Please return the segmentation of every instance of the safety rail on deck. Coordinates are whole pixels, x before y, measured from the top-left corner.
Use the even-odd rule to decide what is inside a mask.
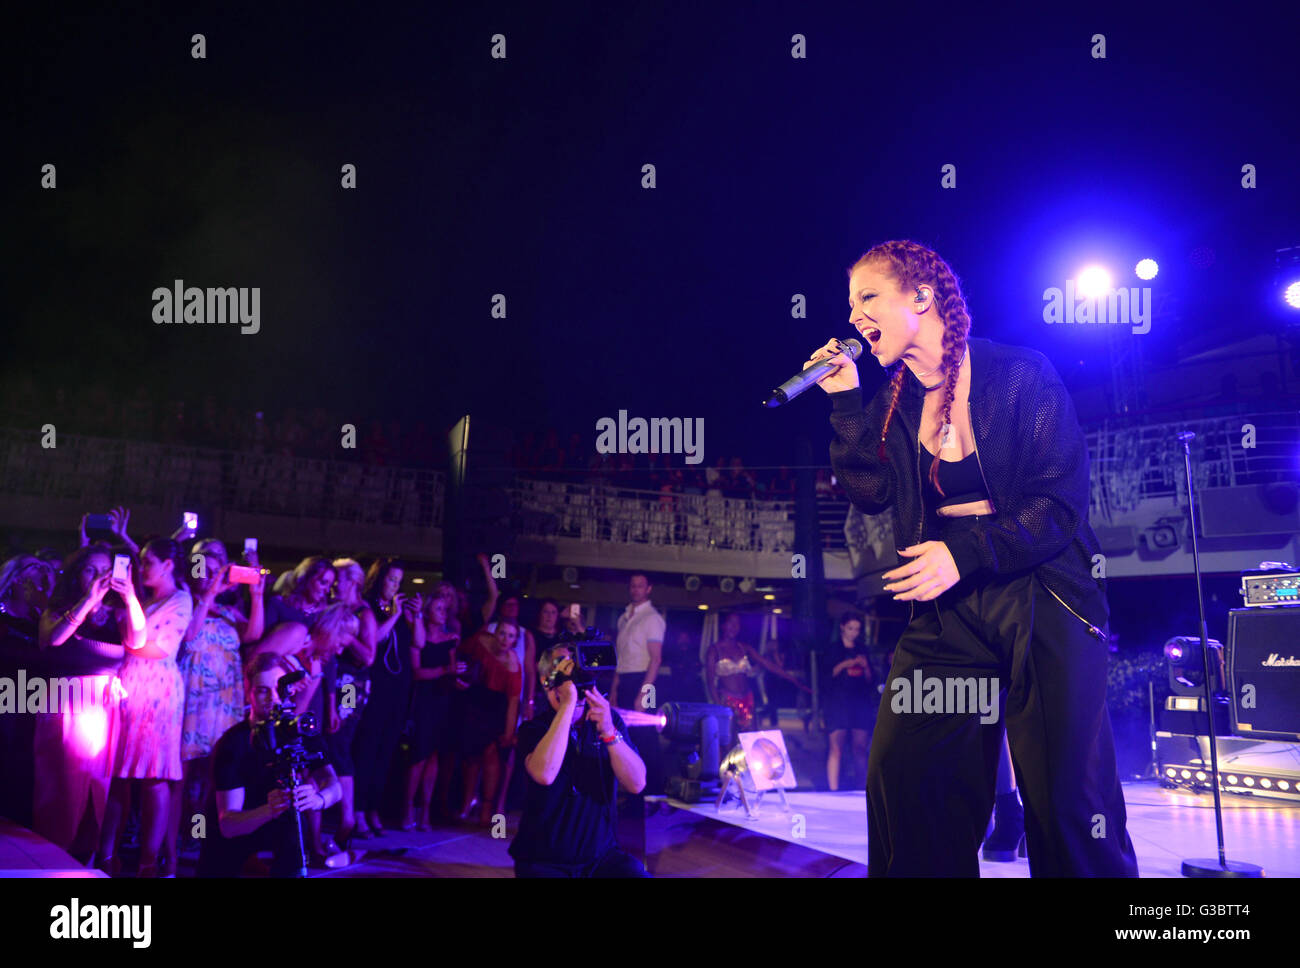
[[[1115,427],[1104,424],[1086,434],[1091,461],[1090,518],[1095,523],[1107,523],[1137,507],[1142,500],[1174,497],[1185,506],[1185,473],[1179,432],[1190,431],[1196,435],[1190,446],[1191,461],[1196,487],[1226,487],[1300,480],[1300,412],[1292,411],[1251,414],[1245,413],[1168,423]]]
[[[794,542],[793,502],[772,502],[727,498],[714,494],[671,494],[603,485],[520,479],[511,495],[515,508],[529,513],[519,515],[520,533],[536,537],[567,537],[579,540],[763,552],[789,552]]]

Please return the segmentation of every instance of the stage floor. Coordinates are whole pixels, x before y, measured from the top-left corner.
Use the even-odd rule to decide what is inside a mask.
[[[764,800],[756,820],[748,820],[735,800],[717,813],[712,803],[691,805],[668,801],[673,807],[713,821],[719,821],[862,865],[867,865],[867,840],[864,792],[787,792],[792,814],[786,814],[771,793]],[[1150,781],[1124,783],[1129,834],[1134,844],[1141,877],[1181,877],[1181,861],[1191,857],[1218,857],[1212,796],[1165,789]],[[1228,858],[1260,865],[1269,877],[1300,877],[1300,805],[1278,800],[1224,796],[1224,839]],[[981,877],[1029,877],[1028,859],[1020,859],[1012,863],[996,863],[980,860]],[[803,816],[803,837],[798,836],[793,816]]]
[[[647,868],[658,877],[864,877],[867,858],[865,796],[860,792],[788,792],[792,813],[784,814],[778,799],[766,798],[757,820],[747,820],[735,802],[716,813],[712,803],[690,805],[666,799],[649,800],[644,835]],[[383,838],[366,842],[347,867],[312,872],[312,877],[513,877],[513,864],[506,851],[519,817],[511,814],[506,838],[493,838],[488,830],[470,827],[441,827],[429,832],[387,832]],[[1217,856],[1212,797],[1164,789],[1152,781],[1125,783],[1124,788],[1129,816],[1128,829],[1136,849],[1141,877],[1180,877],[1181,860]],[[1223,803],[1225,836],[1228,859],[1260,864],[1268,877],[1300,877],[1300,807],[1284,801],[1225,796]],[[104,876],[98,872],[77,868],[72,858],[30,832],[0,819],[0,876]],[[1028,860],[1003,864],[980,861],[982,877],[1029,877]],[[181,878],[192,874],[192,865],[182,863]]]

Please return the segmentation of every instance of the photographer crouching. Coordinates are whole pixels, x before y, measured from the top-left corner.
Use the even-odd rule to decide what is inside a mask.
[[[516,877],[651,877],[641,863],[617,845],[615,816],[617,785],[634,794],[646,787],[646,766],[626,737],[624,724],[607,699],[596,690],[593,677],[575,664],[573,647],[559,643],[542,654],[537,661],[539,679],[549,705],[518,729],[518,748],[527,776],[526,797],[520,827],[508,853],[515,859]]]
[[[219,739],[213,753],[213,780],[198,868],[199,877],[238,877],[244,863],[252,853],[268,850],[273,853],[271,877],[307,876],[299,815],[305,811],[322,810],[339,801],[342,788],[327,758],[323,740],[314,733],[315,724],[293,714],[293,690],[307,683],[293,681],[303,673],[291,672],[285,658],[270,652],[255,655],[246,666],[246,689],[251,702],[249,719],[232,727]]]

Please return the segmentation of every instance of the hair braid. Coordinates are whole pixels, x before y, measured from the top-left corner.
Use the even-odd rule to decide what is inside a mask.
[[[885,442],[901,393],[905,377],[903,364],[901,362],[895,365],[894,372],[891,378],[892,389],[890,402],[884,420],[877,454],[879,459],[886,460]]]
[[[941,427],[951,424],[951,412],[960,371],[959,364],[964,355],[970,328],[970,319],[958,279],[944,260],[929,248],[909,240],[895,240],[878,244],[866,252],[849,270],[849,277],[861,266],[870,263],[884,263],[902,292],[928,284],[935,292],[934,304],[943,323],[941,366],[945,371]],[[886,460],[885,443],[906,377],[904,365],[900,359],[891,377],[891,397],[882,428],[878,456]],[[943,492],[938,481],[939,457],[936,453],[928,474],[934,487],[942,496]]]

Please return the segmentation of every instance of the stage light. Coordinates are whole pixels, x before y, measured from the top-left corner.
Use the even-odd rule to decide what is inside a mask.
[[[776,615],[780,615],[783,613],[781,608],[773,608],[772,613]]]
[[[710,607],[706,604],[699,604],[696,609],[703,611],[707,611]]]
[[[1294,309],[1300,309],[1300,281],[1296,281],[1289,284],[1284,291],[1284,300],[1288,306]]]
[[[668,755],[676,765],[666,784],[666,795],[688,802],[698,802],[702,796],[712,794],[719,778],[718,769],[722,761],[721,744],[730,735],[733,712],[730,707],[701,703],[668,702],[662,708],[661,736],[669,745]]]
[[[412,578],[412,584],[423,584],[425,581],[425,579],[420,577]]]
[[[1166,776],[1172,779],[1177,777],[1177,771],[1172,767],[1166,768]]]
[[[1255,785],[1255,781],[1253,777],[1245,776],[1242,784],[1248,787],[1252,787]]]
[[[762,598],[766,601],[775,601],[775,595],[771,594],[765,594]]]
[[[1265,789],[1272,789],[1272,783],[1270,779],[1266,778],[1261,778],[1260,783],[1261,787]]]
[[[729,594],[735,591],[736,585],[735,579],[731,577],[723,577],[719,583],[719,587],[722,592]]]
[[[1094,265],[1081,270],[1076,281],[1076,290],[1080,298],[1091,299],[1106,295],[1112,288],[1112,281],[1110,273],[1103,267]]]
[[[1136,263],[1135,272],[1138,278],[1144,280],[1149,280],[1155,277],[1158,272],[1158,266],[1154,259],[1145,258]]]
[[[1203,691],[1204,675],[1204,658],[1199,636],[1176,636],[1167,641],[1164,648],[1170,687],[1173,696],[1187,699],[1186,707],[1176,703],[1176,708],[1185,708],[1191,711],[1200,711],[1200,696]],[[1211,686],[1217,690],[1225,678],[1222,645],[1218,640],[1208,639],[1212,661],[1217,667]]]
[[[1227,783],[1230,785],[1238,785],[1238,777],[1235,775],[1228,775],[1226,778]]]
[[[690,592],[698,591],[701,585],[701,578],[697,575],[688,575],[685,579],[685,588]]]
[[[573,587],[578,580],[578,571],[576,567],[568,566],[563,569],[562,575],[563,581]]]
[[[1182,779],[1191,779],[1191,770],[1183,769],[1180,774]]]
[[[789,812],[790,806],[785,796],[784,789],[794,789],[797,785],[783,735],[778,729],[739,733],[739,744],[731,749],[720,762],[718,775],[722,782],[715,808],[720,810],[733,781],[748,819],[757,819],[758,807],[765,793],[775,789],[784,809]],[[757,797],[751,804],[748,793],[756,793]]]
[[[1280,791],[1286,792],[1290,790],[1290,785],[1288,781],[1284,780],[1279,780],[1277,785]]]

